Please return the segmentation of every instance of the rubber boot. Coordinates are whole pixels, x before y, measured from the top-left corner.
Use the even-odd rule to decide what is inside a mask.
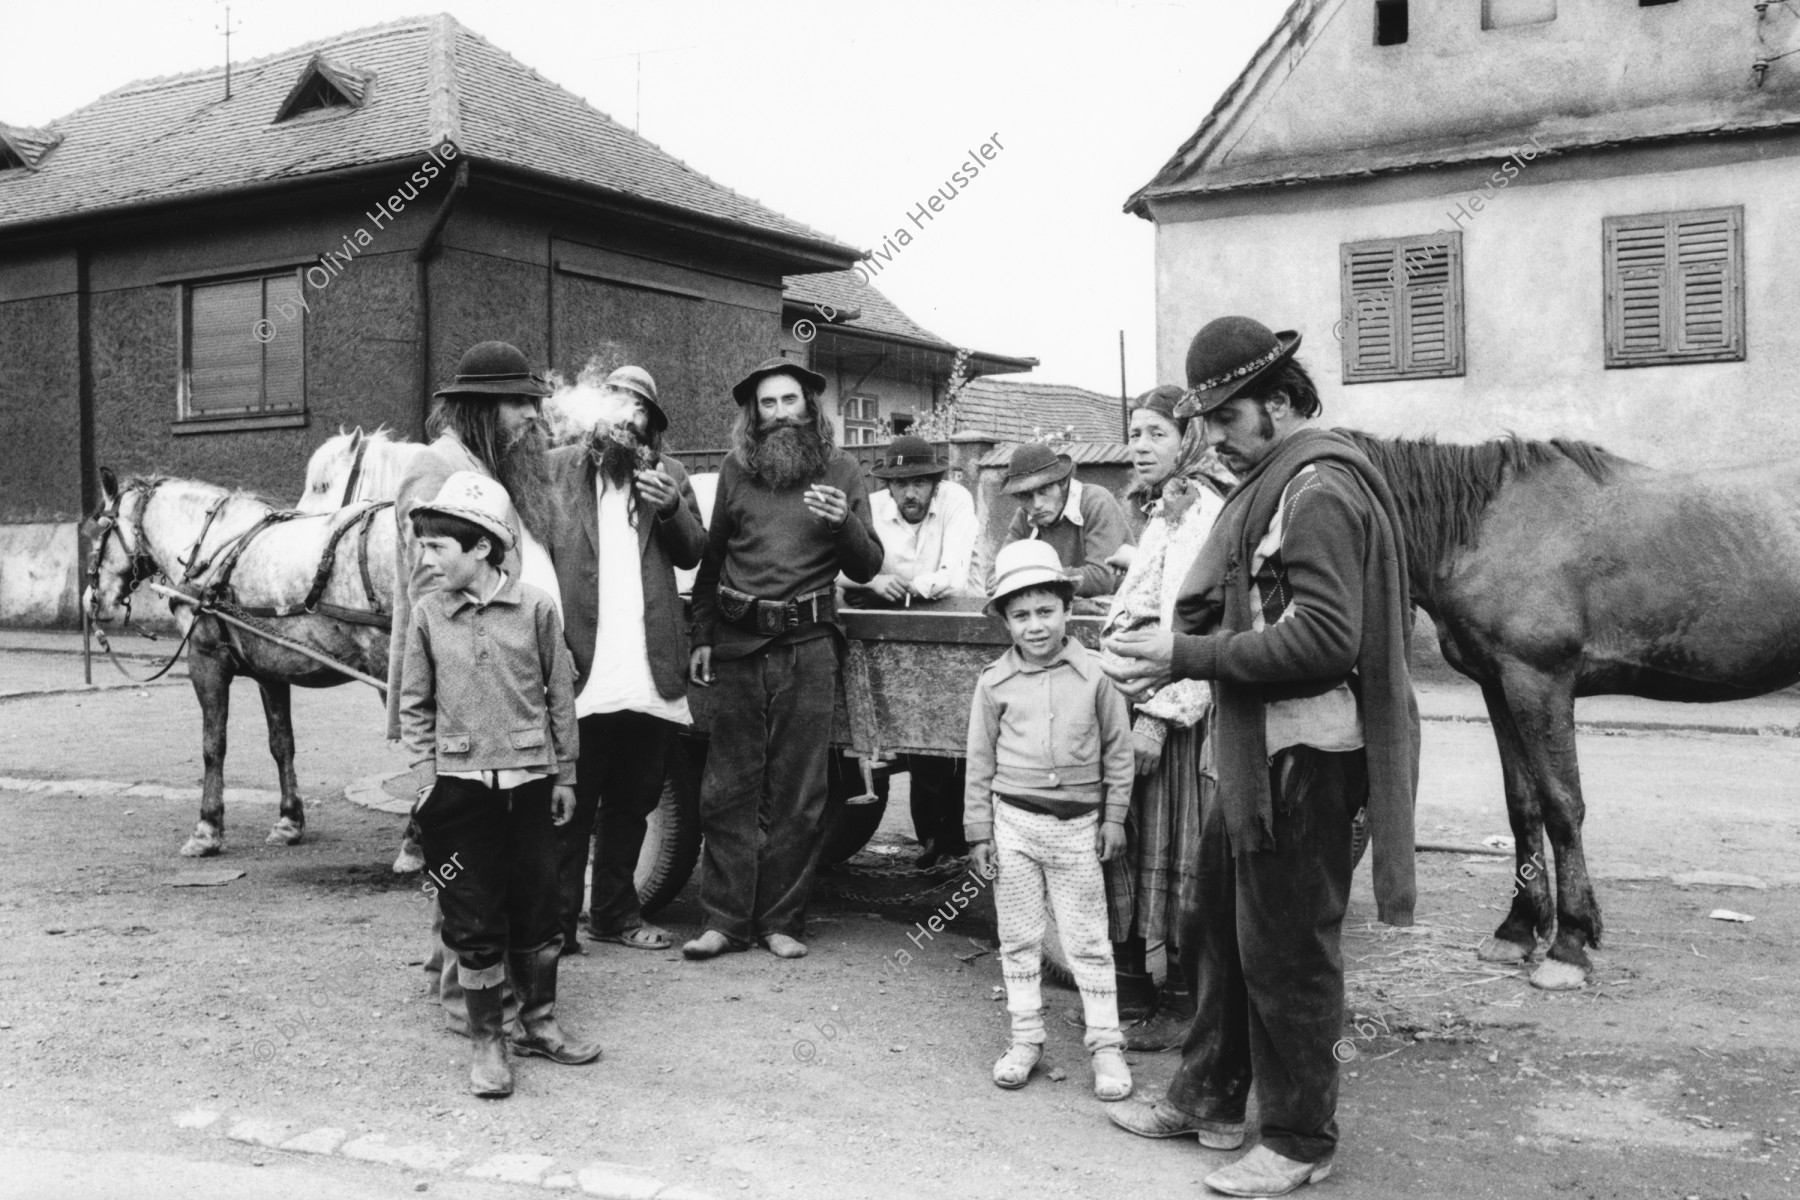
[[[544,947],[510,956],[513,980],[520,997],[519,1028],[511,1044],[517,1054],[543,1057],[564,1065],[578,1065],[593,1062],[601,1057],[602,1049],[596,1044],[571,1040],[560,1028],[555,1019],[556,985],[561,946],[560,935]]]
[[[463,994],[472,1046],[470,1089],[477,1097],[500,1098],[513,1094],[513,1073],[508,1059],[503,1012],[502,988],[497,986],[483,989],[464,989]]]

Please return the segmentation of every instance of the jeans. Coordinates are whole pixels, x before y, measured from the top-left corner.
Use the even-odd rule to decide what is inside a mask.
[[[1338,1063],[1332,1047],[1342,1037],[1345,1001],[1340,933],[1351,883],[1351,822],[1368,797],[1364,752],[1328,752],[1297,745],[1279,752],[1270,761],[1276,849],[1234,854],[1220,807],[1209,795],[1201,814],[1198,893],[1180,938],[1182,955],[1191,962],[1196,1012],[1166,1098],[1178,1109],[1211,1121],[1242,1122],[1252,1082],[1257,1092],[1263,1144],[1288,1158],[1313,1164],[1331,1156],[1337,1144]]]
[[[440,881],[436,898],[443,916],[442,941],[457,953],[459,979],[464,989],[497,987],[504,979],[506,955],[528,953],[559,941],[550,778],[536,779],[515,789],[494,789],[474,780],[442,776],[416,813],[426,858]]]
[[[830,737],[839,664],[837,638],[828,635],[796,643],[772,645],[739,659],[715,659],[714,714],[699,807],[704,840],[701,893],[706,928],[743,943],[775,932],[802,939],[807,905],[822,843]]]
[[[574,816],[557,831],[557,864],[561,925],[566,947],[575,946],[577,922],[583,906],[590,843],[594,848],[589,927],[595,935],[622,933],[643,924],[634,877],[650,815],[661,802],[667,753],[679,726],[639,712],[627,711],[590,715],[579,719],[580,744]]]

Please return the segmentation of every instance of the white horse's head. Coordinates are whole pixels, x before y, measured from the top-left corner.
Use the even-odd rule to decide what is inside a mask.
[[[129,609],[129,598],[138,585],[158,572],[150,553],[143,528],[144,513],[161,480],[133,477],[122,486],[109,468],[101,468],[102,501],[99,509],[83,524],[82,531],[93,545],[85,586],[84,602],[97,621],[108,621]]]
[[[366,436],[361,426],[350,432],[345,432],[340,425],[339,432],[325,441],[311,456],[307,468],[303,493],[295,507],[299,511],[307,513],[330,512],[352,503],[354,499],[346,485],[354,483],[351,476],[361,457],[366,456]]]

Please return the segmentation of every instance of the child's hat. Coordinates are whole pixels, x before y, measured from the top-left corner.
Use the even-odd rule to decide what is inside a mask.
[[[510,520],[514,509],[506,489],[496,481],[484,475],[470,471],[458,471],[448,477],[435,498],[428,503],[416,505],[412,512],[431,511],[464,519],[473,523],[495,538],[503,549],[510,549],[514,541]]]
[[[1076,574],[1064,570],[1056,552],[1047,542],[1036,539],[1026,539],[1007,544],[998,551],[994,567],[994,584],[986,607],[989,613],[998,615],[1005,599],[1014,593],[1028,588],[1050,584],[1072,587]]]

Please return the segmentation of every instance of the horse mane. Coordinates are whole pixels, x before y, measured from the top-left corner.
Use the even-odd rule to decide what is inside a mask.
[[[1475,444],[1440,443],[1430,437],[1419,439],[1381,438],[1351,430],[1338,430],[1361,449],[1387,481],[1399,507],[1408,543],[1409,565],[1416,593],[1430,596],[1440,572],[1456,549],[1476,543],[1483,514],[1509,479],[1526,477],[1564,463],[1571,463],[1596,484],[1605,485],[1626,461],[1590,442],[1561,438],[1534,440],[1512,434]]]

